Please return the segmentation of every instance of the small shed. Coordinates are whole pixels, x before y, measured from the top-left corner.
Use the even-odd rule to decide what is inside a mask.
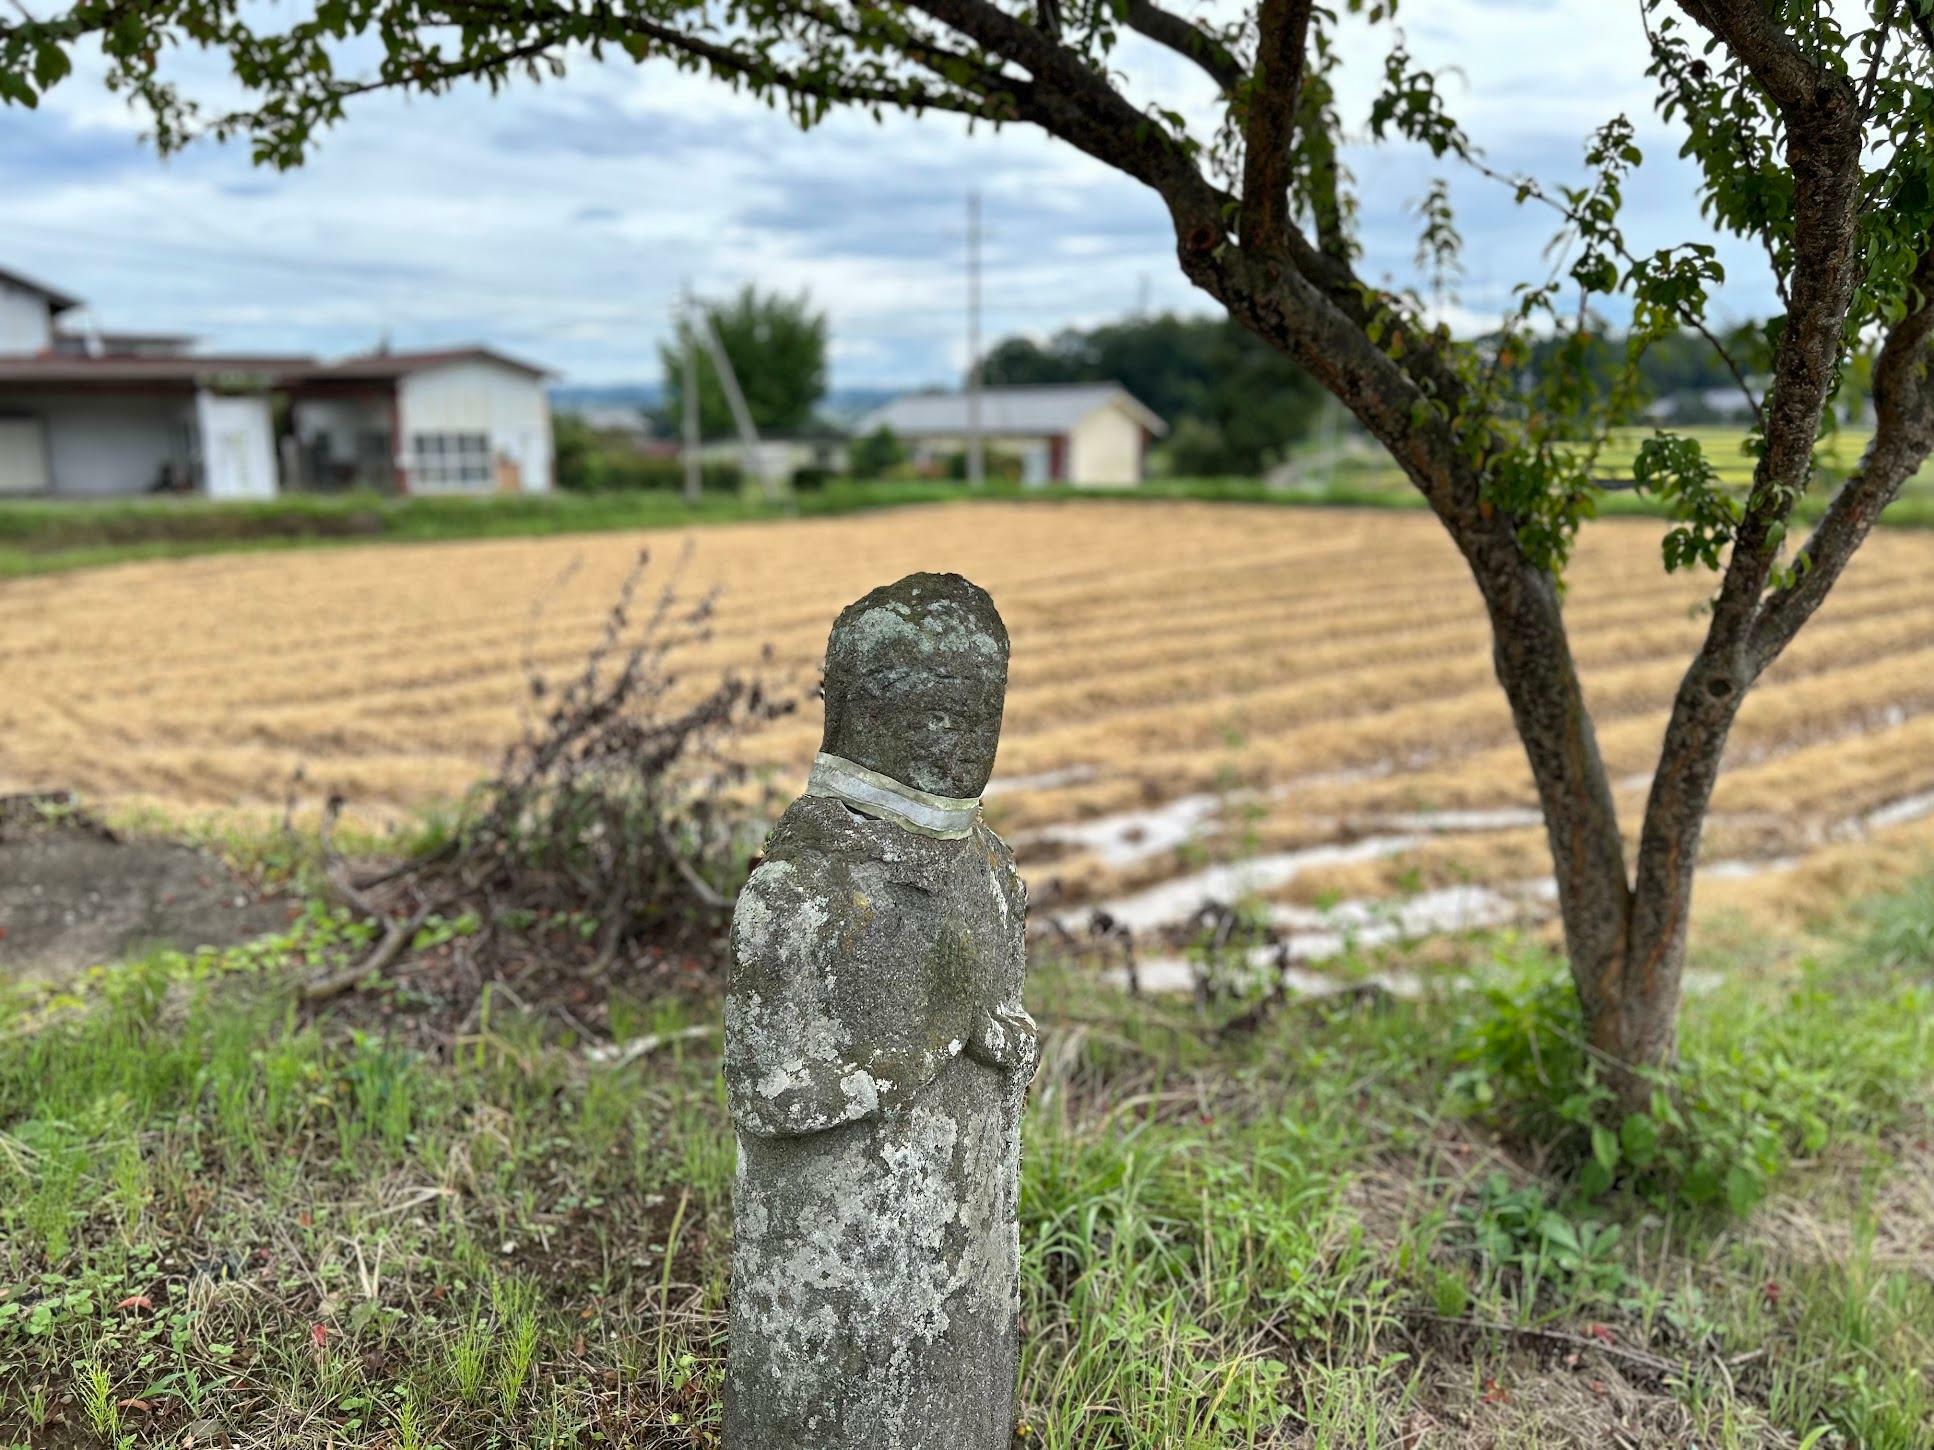
[[[1135,486],[1143,482],[1148,444],[1168,431],[1163,420],[1117,383],[986,387],[979,395],[980,432],[989,454],[1017,459],[1023,484],[1035,487],[1057,482],[1090,487]],[[931,462],[966,450],[971,411],[969,394],[957,391],[908,394],[874,412],[861,423],[859,433],[887,428],[906,446],[916,462]]]

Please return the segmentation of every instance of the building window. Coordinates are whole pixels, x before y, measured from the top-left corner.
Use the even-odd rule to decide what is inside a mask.
[[[417,433],[412,435],[409,469],[411,485],[425,487],[470,487],[489,485],[493,475],[489,438],[485,433]]]

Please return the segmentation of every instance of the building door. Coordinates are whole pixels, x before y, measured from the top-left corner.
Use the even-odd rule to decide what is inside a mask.
[[[277,493],[277,470],[272,417],[268,398],[260,395],[222,396],[203,391],[197,394],[196,407],[203,465],[203,492],[211,499],[271,498]]]
[[[42,420],[30,417],[0,417],[0,494],[32,494],[50,491],[46,438]]]
[[[1048,440],[1034,440],[1024,444],[1021,451],[1021,482],[1023,486],[1033,488],[1044,487],[1053,481],[1053,469],[1052,446]]]

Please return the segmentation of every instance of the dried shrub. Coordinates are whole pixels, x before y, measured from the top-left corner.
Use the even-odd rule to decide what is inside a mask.
[[[731,672],[695,691],[676,665],[676,653],[710,638],[717,591],[681,603],[682,560],[636,630],[633,617],[650,558],[641,552],[582,667],[560,685],[527,666],[532,712],[495,773],[472,790],[442,845],[409,863],[358,882],[332,869],[344,896],[385,923],[376,948],[366,960],[311,987],[311,998],[342,989],[389,965],[429,921],[468,913],[483,944],[526,939],[535,929],[554,942],[570,942],[582,969],[595,971],[644,954],[687,958],[715,968],[733,904],[771,813],[772,788],[743,763],[734,747],[745,735],[797,709],[797,699],[771,687],[762,675]],[[325,854],[339,867],[324,829]]]

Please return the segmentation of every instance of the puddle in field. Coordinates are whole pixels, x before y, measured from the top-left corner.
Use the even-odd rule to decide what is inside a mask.
[[[1296,965],[1282,973],[1274,965],[1283,947],[1294,964],[1321,963],[1349,953],[1446,934],[1547,920],[1556,906],[1556,882],[1547,876],[1497,888],[1470,884],[1440,888],[1401,899],[1357,899],[1322,908],[1267,902],[1266,919],[1282,934],[1279,943],[1253,949],[1236,973],[1252,973],[1257,984],[1278,980],[1294,995],[1317,996],[1377,987],[1396,996],[1416,996],[1423,979],[1403,972],[1342,980]],[[1269,897],[1307,872],[1394,857],[1445,835],[1474,835],[1541,826],[1541,812],[1522,806],[1386,814],[1375,818],[1378,835],[1269,854],[1191,872],[1089,908],[1107,915],[1144,940],[1189,921],[1205,904]],[[1147,859],[1189,841],[1214,822],[1223,797],[1192,795],[1151,808],[1039,833],[1088,851],[1112,866]],[[1934,790],[1900,799],[1843,823],[1841,831],[1858,836],[1934,816]],[[1156,955],[1137,964],[1142,991],[1193,992],[1200,969],[1181,955]],[[1703,879],[1737,881],[1792,871],[1805,863],[1798,855],[1717,859],[1699,868]],[[1686,992],[1711,990],[1710,974],[1688,973]],[[1104,971],[1104,979],[1126,986],[1125,968]],[[1290,793],[1294,785],[1269,792],[1273,799]]]
[[[1483,833],[1543,826],[1543,815],[1538,809],[1518,807],[1450,809],[1440,811],[1398,814],[1379,817],[1379,824],[1388,829],[1436,834]]]
[[[1220,969],[1256,987],[1279,979],[1292,996],[1323,996],[1376,987],[1398,998],[1420,995],[1425,978],[1411,972],[1387,972],[1343,980],[1294,965],[1281,972],[1273,965],[1284,947],[1293,963],[1315,964],[1358,951],[1416,941],[1432,936],[1544,921],[1556,899],[1556,881],[1546,876],[1499,889],[1467,884],[1426,891],[1405,899],[1355,899],[1322,909],[1275,902],[1267,907],[1267,920],[1284,934],[1278,943],[1252,949],[1241,966]],[[1154,993],[1194,992],[1199,968],[1184,956],[1166,954],[1138,962],[1137,979],[1143,991]],[[1779,857],[1759,860],[1731,859],[1716,861],[1700,869],[1706,878],[1736,880],[1793,870],[1803,863],[1800,857]],[[1683,987],[1689,994],[1711,990],[1719,980],[1716,974],[1688,972]],[[1128,985],[1126,969],[1117,967],[1103,972],[1103,979],[1121,988]],[[1136,929],[1178,924],[1203,903],[1197,897],[1187,912]],[[1121,902],[1112,909],[1121,920]],[[1382,847],[1386,842],[1357,843]]]
[[[1438,934],[1502,926],[1526,917],[1536,882],[1503,890],[1471,885],[1444,888],[1397,901],[1351,900],[1325,909],[1276,904],[1268,909],[1269,921],[1285,932],[1280,942],[1250,950],[1241,966],[1218,969],[1253,987],[1278,980],[1294,996],[1317,996],[1377,987],[1396,997],[1419,995],[1424,980],[1415,973],[1399,972],[1342,980],[1296,966],[1279,971],[1274,964],[1285,948],[1294,963],[1313,963],[1334,959],[1350,951],[1378,947]],[[1184,956],[1166,955],[1138,963],[1137,979],[1143,991],[1158,993],[1194,991],[1198,968]],[[1127,986],[1127,970],[1115,967],[1104,976],[1118,985]]]
[[[1097,907],[1133,931],[1144,932],[1185,921],[1209,901],[1232,901],[1274,892],[1310,870],[1361,863],[1396,855],[1421,845],[1427,837],[1417,834],[1393,834],[1260,856],[1187,874],[1125,897],[1101,904]]]
[[[1157,807],[1115,814],[1077,823],[1049,828],[1027,837],[1028,843],[1047,843],[1084,850],[1109,866],[1125,866],[1173,850],[1196,838],[1218,815],[1222,799],[1213,795],[1199,794],[1180,797]]]
[[[1934,815],[1934,790],[1903,798],[1871,811],[1859,821],[1860,832],[1865,833],[1885,829],[1914,822]]]
[[[1395,997],[1412,998],[1422,994],[1423,979],[1414,973],[1383,973],[1345,980],[1294,966],[1278,972],[1271,964],[1269,956],[1249,962],[1247,969],[1254,976],[1252,987],[1279,981],[1290,996],[1317,997],[1348,994],[1371,988],[1380,989]],[[1142,992],[1154,995],[1190,994],[1196,990],[1197,966],[1182,957],[1167,956],[1139,963],[1137,979]],[[1126,970],[1114,967],[1101,975],[1108,984],[1124,989],[1128,986]]]
[[[1698,869],[1700,877],[1707,880],[1741,880],[1793,870],[1803,864],[1803,859],[1794,855],[1768,858],[1750,859],[1725,859],[1701,865]]]

